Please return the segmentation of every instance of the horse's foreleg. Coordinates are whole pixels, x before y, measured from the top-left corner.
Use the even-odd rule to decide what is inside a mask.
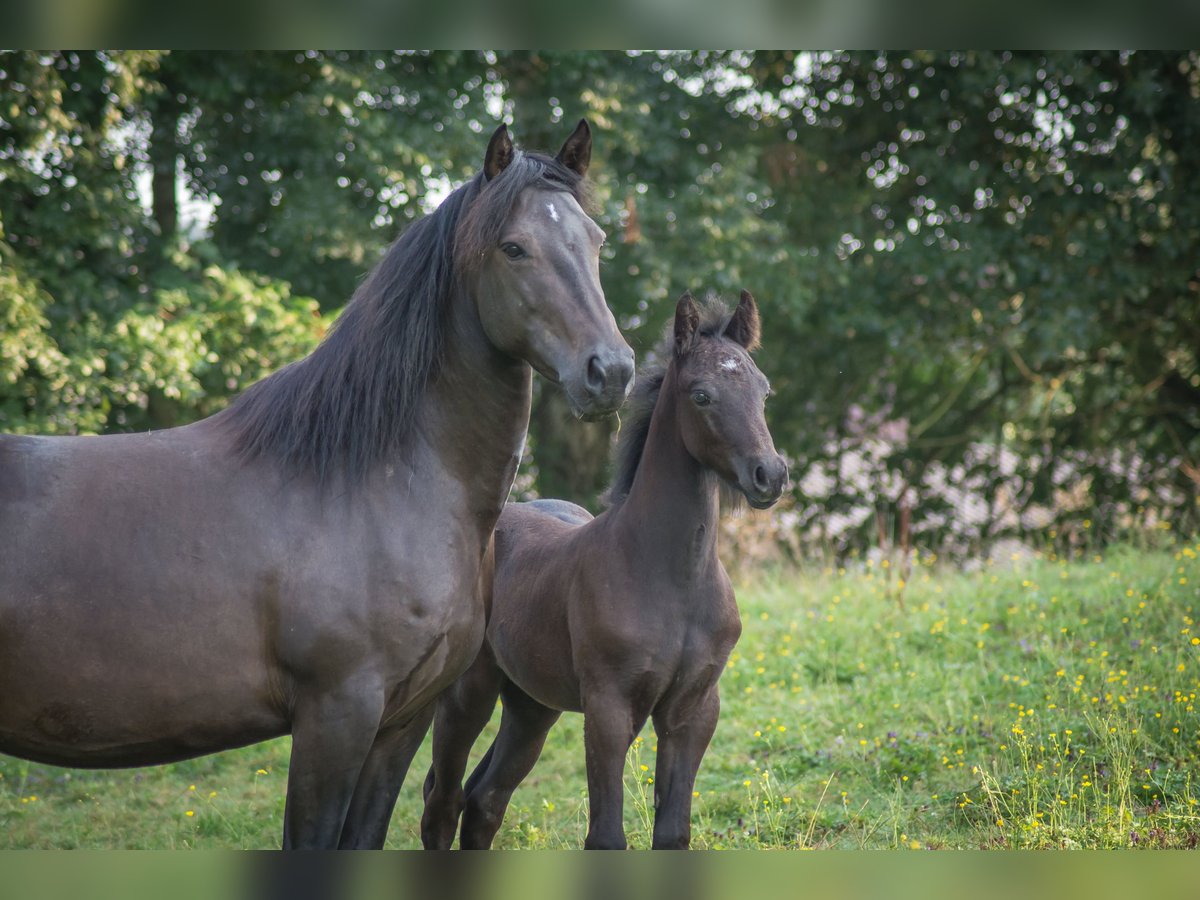
[[[425,849],[448,849],[452,846],[463,804],[464,791],[462,781],[472,746],[492,716],[504,677],[485,645],[470,668],[438,698],[433,730],[432,763],[424,785],[424,810],[421,823],[422,842]]]
[[[384,690],[372,680],[349,680],[334,690],[299,696],[293,714],[291,755],[284,820],[283,849],[333,849],[337,847],[347,812],[364,763],[375,739],[384,705]]]
[[[408,721],[402,725],[380,731],[367,756],[354,791],[339,843],[339,849],[382,849],[396,801],[413,757],[428,729],[434,713],[434,703],[430,702]]]
[[[542,705],[521,691],[510,681],[502,689],[504,708],[499,732],[488,753],[486,767],[477,777],[473,775],[464,802],[460,843],[461,849],[489,849],[500,827],[512,794],[532,769],[540,754],[549,731],[560,715],[559,711]]]
[[[589,802],[589,825],[584,849],[623,849],[627,846],[623,826],[624,787],[622,778],[627,752],[643,722],[636,722],[628,700],[611,692],[589,692],[586,688],[583,693],[585,722],[585,748]]]
[[[683,715],[673,715],[670,709],[655,713],[654,722],[658,740],[658,750],[655,777],[655,819],[652,845],[654,849],[686,849],[690,843],[690,819],[694,784],[700,763],[713,735],[719,715],[719,698],[715,685],[697,704]]]

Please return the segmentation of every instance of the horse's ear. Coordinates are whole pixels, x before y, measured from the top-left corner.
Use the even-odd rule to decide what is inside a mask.
[[[746,350],[751,352],[758,348],[760,342],[761,328],[760,319],[756,303],[750,292],[742,289],[739,302],[725,330],[724,335],[743,346]]]
[[[581,119],[573,132],[563,145],[556,157],[558,161],[581,176],[585,175],[590,162],[592,143],[591,129],[586,119]]]
[[[493,134],[489,142],[485,156],[483,171],[486,179],[491,180],[502,172],[513,161],[515,150],[506,124],[501,124]]]
[[[674,323],[674,348],[676,356],[681,356],[689,350],[693,343],[699,324],[699,311],[696,303],[690,292],[686,292],[678,299]]]

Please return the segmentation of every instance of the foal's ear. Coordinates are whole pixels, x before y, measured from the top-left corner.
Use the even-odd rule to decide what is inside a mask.
[[[676,356],[681,356],[689,350],[694,341],[699,324],[699,311],[696,303],[690,292],[686,292],[678,299],[674,323],[674,348]]]
[[[586,119],[581,119],[573,132],[563,145],[556,157],[557,161],[576,172],[579,176],[584,176],[589,166],[592,146],[592,137],[590,127]]]
[[[742,289],[739,302],[725,330],[724,335],[743,346],[747,351],[751,352],[758,348],[760,342],[761,328],[760,319],[756,303],[750,292]]]
[[[513,144],[506,124],[501,124],[493,134],[489,142],[485,156],[483,171],[486,179],[491,180],[509,166],[513,160],[515,152]]]

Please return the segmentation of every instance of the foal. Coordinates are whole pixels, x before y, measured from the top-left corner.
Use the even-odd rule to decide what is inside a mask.
[[[495,571],[486,641],[471,668],[440,696],[434,724],[433,764],[426,780],[422,836],[425,848],[449,849],[461,811],[461,848],[490,848],[513,791],[531,770],[560,711],[583,711],[590,815],[585,848],[624,848],[622,774],[628,747],[651,715],[659,741],[655,779],[654,848],[687,848],[693,783],[719,717],[717,682],[742,629],[732,587],[716,551],[720,483],[735,486],[755,508],[769,508],[782,493],[788,469],[775,450],[763,414],[769,385],[749,356],[759,341],[759,317],[753,297],[744,290],[734,313],[716,301],[700,306],[686,293],[678,301],[673,327],[658,355],[666,364],[646,368],[639,374],[633,417],[623,436],[608,510],[595,518],[575,504],[550,499],[506,506],[495,531]],[[498,736],[463,788],[461,784],[470,748],[492,714],[498,694],[504,705]]]

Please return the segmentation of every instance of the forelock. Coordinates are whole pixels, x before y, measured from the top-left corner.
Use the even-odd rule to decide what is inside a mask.
[[[553,158],[543,154],[518,150],[509,166],[491,180],[485,179],[482,173],[476,175],[477,197],[461,224],[456,237],[456,254],[465,267],[472,268],[479,265],[487,251],[498,243],[503,227],[511,216],[521,193],[530,188],[568,192],[580,205],[586,214],[590,214],[591,199],[588,181]]]

